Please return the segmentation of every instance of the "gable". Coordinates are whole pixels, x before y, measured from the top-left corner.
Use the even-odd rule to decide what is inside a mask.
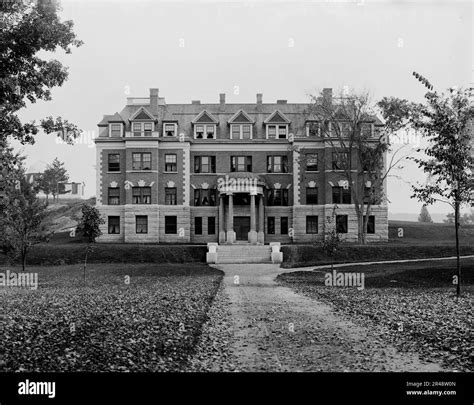
[[[154,119],[153,115],[148,112],[144,107],[142,107],[134,113],[130,118],[131,122],[133,120],[154,120]]]
[[[209,113],[205,111],[202,111],[192,122],[193,124],[200,123],[209,123],[216,124],[218,121]]]
[[[277,110],[267,118],[267,119],[263,122],[267,124],[278,123],[283,123],[287,124],[291,122],[282,114],[282,113]]]
[[[230,118],[229,123],[249,123],[253,124],[254,122],[243,110],[239,110],[234,116]]]

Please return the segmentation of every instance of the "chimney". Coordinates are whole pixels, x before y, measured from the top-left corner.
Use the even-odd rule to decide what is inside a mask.
[[[224,111],[225,109],[225,93],[220,93],[220,111]]]
[[[191,104],[195,105],[199,105],[200,104],[200,100],[193,100],[192,99]]]
[[[157,88],[150,88],[150,106],[151,112],[152,114],[157,115],[158,111],[158,99],[159,89]]]
[[[277,104],[287,104],[287,100],[277,100]]]
[[[323,103],[327,105],[331,105],[332,103],[332,88],[324,88],[322,94],[323,92]]]
[[[262,104],[262,102],[263,94],[259,93],[257,93],[257,104]]]

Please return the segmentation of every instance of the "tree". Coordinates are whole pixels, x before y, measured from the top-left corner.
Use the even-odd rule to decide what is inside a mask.
[[[61,183],[66,182],[69,178],[67,171],[64,166],[64,163],[59,161],[58,158],[55,158],[51,165],[48,164],[44,172],[39,177],[37,181],[38,187],[41,190],[45,193],[48,199],[49,194],[53,194],[53,201],[57,201],[58,195],[62,192]]]
[[[461,216],[459,216],[459,223],[461,226],[464,225],[469,225],[474,224],[474,213],[468,214],[469,213],[465,213]],[[447,213],[446,219],[443,220],[444,223],[447,223],[454,224],[455,214],[456,213],[452,212],[448,214]]]
[[[10,172],[8,177],[14,184],[6,184],[6,190],[5,197],[2,198],[0,216],[0,238],[2,249],[5,253],[14,259],[20,258],[23,272],[25,270],[27,256],[32,246],[43,241],[47,240],[49,236],[41,227],[42,222],[46,214],[46,209],[47,205],[39,200],[31,184],[27,182],[24,176],[24,170],[21,166],[16,172]]]
[[[428,146],[418,152],[424,152],[424,156],[413,158],[417,165],[429,176],[430,180],[427,184],[413,186],[413,197],[426,204],[430,205],[437,201],[446,203],[454,207],[454,217],[457,263],[457,296],[461,294],[461,273],[459,245],[459,214],[461,205],[470,201],[470,184],[472,173],[470,169],[473,164],[470,152],[470,138],[469,123],[474,115],[474,108],[471,102],[472,90],[467,90],[452,88],[446,93],[438,93],[424,77],[414,72],[415,76],[424,84],[428,91],[425,95],[426,102],[422,103],[409,103],[409,108],[406,116],[413,128],[419,131],[428,142]]]
[[[373,205],[385,204],[387,198],[384,191],[385,181],[391,170],[407,156],[399,156],[402,147],[393,153],[390,162],[386,163],[386,153],[391,150],[389,135],[402,128],[407,122],[402,119],[396,120],[385,114],[389,118],[385,125],[376,117],[375,110],[376,106],[384,113],[384,104],[372,105],[368,93],[361,93],[341,94],[336,103],[324,92],[319,96],[311,96],[312,101],[308,108],[307,115],[308,120],[318,122],[320,135],[329,147],[326,151],[332,154],[333,162],[332,169],[336,172],[334,178],[341,178],[337,183],[350,192],[358,220],[358,243],[366,244],[367,224]]]
[[[57,59],[46,60],[41,57],[48,52],[54,52],[61,48],[67,53],[71,53],[71,47],[81,46],[82,42],[76,39],[73,29],[73,21],[60,21],[58,14],[60,4],[55,0],[24,0],[0,2],[0,149],[8,147],[9,139],[16,139],[23,144],[33,144],[35,136],[41,128],[46,133],[53,133],[60,134],[66,142],[72,144],[75,138],[79,136],[81,132],[75,125],[61,118],[46,117],[38,125],[34,122],[22,123],[17,114],[19,110],[27,106],[27,101],[34,103],[39,100],[47,101],[51,99],[51,89],[62,85],[68,77],[67,69]],[[3,158],[12,158],[12,155],[4,155]]]
[[[102,231],[100,229],[100,225],[105,224],[105,219],[101,215],[98,209],[86,203],[81,206],[82,217],[78,226],[78,232],[83,236],[87,238],[88,242],[85,252],[85,257],[83,270],[84,282],[85,284],[86,280],[86,271],[88,255],[93,252],[93,245],[98,237],[102,235]]]
[[[331,258],[331,272],[333,269],[334,257],[336,254],[339,246],[342,241],[341,237],[339,233],[338,234],[335,228],[331,230],[326,232],[325,237],[320,241],[320,245],[323,251],[327,256]]]
[[[428,223],[432,223],[433,221],[428,211],[426,204],[423,204],[420,214],[418,218],[418,222]]]

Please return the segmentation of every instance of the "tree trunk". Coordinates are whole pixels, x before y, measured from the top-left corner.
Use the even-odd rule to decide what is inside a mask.
[[[22,253],[22,270],[24,273],[26,266],[26,253]]]
[[[461,293],[460,289],[461,279],[460,252],[459,243],[459,203],[457,200],[455,203],[455,229],[456,249],[456,253],[457,261],[456,265],[457,269],[457,279],[456,292],[458,297],[459,297]]]

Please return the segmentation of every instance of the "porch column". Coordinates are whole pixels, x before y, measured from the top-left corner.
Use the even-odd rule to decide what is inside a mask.
[[[225,243],[225,222],[224,224],[225,219],[224,210],[224,196],[220,194],[219,199],[219,240],[218,238],[219,243]]]
[[[252,244],[256,244],[257,242],[256,221],[256,216],[255,193],[251,192],[250,197],[250,231],[248,234],[248,241]]]
[[[264,211],[263,196],[262,194],[259,198],[259,222],[257,238],[257,242],[263,244],[264,242]]]
[[[230,243],[228,244],[234,243],[234,242],[236,238],[233,226],[233,194],[229,192],[228,197],[229,197],[228,210],[227,215],[228,213],[227,222],[227,243]]]

